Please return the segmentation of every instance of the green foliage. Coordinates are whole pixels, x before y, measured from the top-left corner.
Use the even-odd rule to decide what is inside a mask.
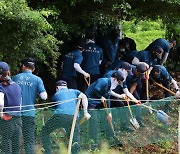
[[[165,36],[165,30],[162,25],[162,23],[159,19],[158,21],[140,21],[137,23],[134,21],[123,21],[122,24],[123,36],[129,37],[134,39],[137,45],[137,50],[142,50],[146,48],[151,42],[158,38],[164,38]]]
[[[49,11],[40,12],[29,8],[25,0],[13,0],[11,1],[1,0],[0,5],[0,35],[1,37],[0,42],[1,60],[6,61],[10,64],[13,73],[17,73],[19,68],[17,67],[20,63],[20,61],[26,57],[32,57],[39,61],[41,61],[48,66],[49,72],[54,75],[56,75],[56,62],[59,55],[58,50],[58,46],[61,42],[57,40],[54,36],[54,31],[51,25],[47,21],[44,17],[53,14]]]

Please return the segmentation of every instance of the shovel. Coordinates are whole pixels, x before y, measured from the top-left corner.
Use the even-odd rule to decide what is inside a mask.
[[[152,107],[142,104],[139,104],[142,106],[146,108],[151,109],[151,110],[156,112],[158,114],[156,115],[158,120],[163,124],[166,126],[170,125],[172,121],[170,117],[170,116],[167,115],[164,111],[160,110],[153,109]]]
[[[166,126],[170,125],[172,121],[170,117],[171,116],[168,116],[165,112],[161,110],[157,110],[153,108],[150,106],[149,106],[142,104],[137,104],[140,105],[148,109],[156,112],[157,114],[156,113],[157,118],[160,122]],[[130,100],[134,102],[136,101]]]
[[[132,111],[129,104],[129,101],[127,101],[128,108],[131,116],[130,121],[131,125],[136,129],[138,129],[140,127],[138,122],[134,116],[133,117]]]

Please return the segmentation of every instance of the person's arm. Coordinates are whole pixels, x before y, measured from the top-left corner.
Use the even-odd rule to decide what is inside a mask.
[[[47,98],[47,92],[45,91],[46,92],[41,92],[39,95],[42,100],[46,100]]]
[[[140,60],[136,57],[134,57],[132,61],[132,64],[136,65],[143,64],[148,68],[149,68],[149,65],[148,64],[144,62],[140,62]]]
[[[164,55],[162,59],[160,64],[163,65],[166,61],[169,54],[168,52],[164,52]]]
[[[84,112],[84,116],[88,119],[92,116],[88,113],[87,108],[88,110],[88,100],[85,94],[81,93],[79,93],[81,94],[77,97],[82,99],[82,103]]]
[[[83,70],[82,69],[81,67],[78,63],[74,63],[74,67],[76,71],[82,74],[87,78],[91,76]]]
[[[125,99],[126,97],[126,95],[125,94],[121,94],[121,95],[116,93],[112,90],[110,90],[110,95],[121,99]]]
[[[4,93],[0,92],[0,117],[3,117],[3,113],[4,101]]]
[[[129,92],[128,88],[124,88],[126,89],[123,89],[123,92],[132,100],[136,103],[140,102]]]

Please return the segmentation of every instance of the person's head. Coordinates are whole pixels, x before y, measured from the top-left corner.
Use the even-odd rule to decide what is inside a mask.
[[[159,58],[157,59],[162,59],[162,54],[163,56],[164,51],[160,46],[155,46],[151,51],[153,60],[154,59]]]
[[[56,91],[57,91],[63,87],[66,87],[67,89],[67,82],[63,80],[58,80],[56,83]]]
[[[176,40],[173,39],[169,41],[170,45],[170,50],[172,48],[174,51],[176,44]]]
[[[140,64],[136,66],[136,72],[137,76],[141,78],[141,79],[145,79],[146,75],[145,77],[145,73],[147,70],[146,66],[144,64]]]
[[[156,65],[152,67],[154,68],[151,70],[151,76],[156,79],[159,78],[160,78],[160,66]]]
[[[0,62],[0,79],[3,84],[3,85],[7,85],[11,84],[7,81],[9,81],[9,78],[6,77],[10,75],[10,70],[8,64],[5,62]]]
[[[124,80],[124,76],[123,73],[119,72],[121,71],[118,71],[114,72],[111,76],[114,80],[113,81],[120,85],[121,84],[122,84]]]
[[[121,29],[120,25],[115,25],[117,24],[113,25],[110,25],[110,29],[109,27],[110,31],[110,35],[113,40],[119,38],[120,36]]]
[[[121,70],[122,69],[126,70],[129,75],[134,75],[132,73],[132,69],[131,65],[127,62],[122,62],[121,66]]]
[[[34,59],[30,58],[27,58],[23,60],[22,63],[22,71],[27,70],[29,70],[33,72],[35,69],[35,63]]]
[[[85,41],[81,38],[76,38],[74,43],[75,45],[75,49],[80,50],[82,53],[84,51],[85,45]]]
[[[129,46],[127,41],[123,39],[121,39],[120,41],[119,39],[118,46],[118,56],[119,60],[123,55],[125,55],[128,50],[129,52]]]
[[[136,48],[136,44],[134,40],[133,39],[128,37],[124,37],[124,39],[128,42],[129,46],[129,50],[132,51],[138,50]]]

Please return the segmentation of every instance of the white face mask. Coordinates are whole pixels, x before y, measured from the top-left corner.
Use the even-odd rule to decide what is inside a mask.
[[[125,52],[125,48],[120,48],[121,53],[122,52]]]
[[[111,85],[110,89],[112,90],[116,88],[119,84],[117,80],[113,78],[111,78]]]

